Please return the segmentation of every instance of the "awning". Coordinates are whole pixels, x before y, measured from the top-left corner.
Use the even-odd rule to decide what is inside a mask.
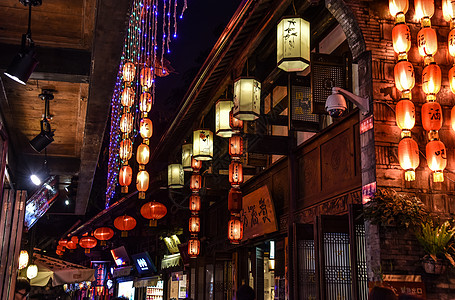
[[[77,283],[84,281],[94,281],[95,279],[94,274],[95,270],[91,269],[65,261],[46,256],[34,252],[34,262],[38,267],[38,275],[33,279],[30,282],[32,286],[46,286],[51,278],[52,280],[52,285],[56,286],[64,284]]]
[[[175,267],[180,265],[181,258],[180,254],[173,254],[171,255],[164,255],[164,257],[161,262],[161,268],[162,270],[168,268]]]

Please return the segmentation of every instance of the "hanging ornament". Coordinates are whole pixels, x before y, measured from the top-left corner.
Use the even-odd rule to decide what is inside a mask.
[[[405,15],[408,10],[409,4],[408,5],[408,0],[389,0],[389,10],[390,14],[396,18],[396,23],[403,23],[405,20]]]
[[[136,221],[133,217],[126,215],[125,215],[117,217],[114,221],[114,225],[117,229],[121,231],[121,237],[126,237],[128,233],[126,232],[133,229],[136,227]]]
[[[148,92],[143,92],[140,97],[139,108],[141,112],[146,113],[150,112],[150,111],[152,107],[152,97],[150,93]]]
[[[239,218],[235,216],[231,216],[231,218],[229,222],[228,223],[228,239],[230,240],[231,244],[239,244],[240,242],[243,238],[243,224]]]
[[[130,166],[126,165],[124,166],[122,166],[119,173],[119,184],[122,186],[121,191],[123,193],[128,193],[128,187],[132,182],[132,170]]]
[[[426,66],[423,70],[422,75],[422,90],[427,94],[426,99],[428,101],[432,101],[436,100],[436,94],[440,91],[441,85],[441,70],[438,65],[434,63],[430,63],[430,64]]]
[[[136,187],[139,192],[138,195],[138,199],[145,199],[145,192],[147,191],[149,184],[149,174],[147,171],[143,170],[142,170],[138,172],[137,176]]]
[[[29,260],[29,256],[28,251],[24,250],[21,250],[20,253],[19,258],[19,262],[18,269],[20,270],[25,268],[28,264]]]
[[[133,147],[132,145],[132,141],[129,139],[125,139],[121,141],[119,151],[119,156],[122,161],[126,163],[132,156]]]
[[[427,143],[426,148],[426,155],[428,167],[433,171],[433,182],[443,182],[444,180],[443,171],[447,164],[447,155],[445,145],[440,140],[434,140]]]
[[[211,131],[207,129],[201,129],[193,131],[193,159],[204,161],[213,159],[213,135]]]
[[[409,137],[406,137],[401,140],[398,146],[398,156],[400,165],[405,171],[405,181],[415,181],[415,170],[419,165],[420,161],[419,160],[419,150],[416,141]]]
[[[215,106],[215,134],[221,137],[230,137],[233,133],[232,129],[230,125],[230,112],[233,106],[233,102],[228,99],[218,100]]]
[[[239,214],[242,209],[242,193],[240,189],[232,187],[229,192],[228,197],[228,209],[231,213],[232,214]]]
[[[173,189],[178,188],[183,188],[184,184],[184,173],[183,168],[181,164],[172,164],[168,165],[168,187]]]
[[[230,165],[229,168],[229,181],[233,186],[237,186],[243,183],[243,168],[241,163],[235,160],[233,160]]]
[[[202,181],[201,175],[197,174],[192,174],[190,181],[190,189],[193,191],[199,191],[201,189]]]
[[[192,167],[191,166],[192,157],[193,145],[189,143],[182,145],[182,166],[184,171],[193,171]]]
[[[392,38],[394,50],[398,55],[398,60],[402,60],[407,58],[407,52],[410,50],[411,46],[411,36],[409,27],[405,24],[398,24],[396,25],[395,25],[392,31]]]
[[[127,108],[131,107],[133,105],[135,98],[135,92],[133,88],[131,87],[125,87],[122,93],[121,102],[122,105]]]
[[[136,69],[136,67],[132,62],[128,61],[124,63],[123,70],[123,80],[126,82],[131,82],[134,80]]]
[[[138,164],[143,165],[144,165],[148,164],[150,155],[150,151],[148,145],[144,144],[140,144],[137,149],[137,153],[136,157]]]
[[[202,161],[198,160],[197,160],[193,157],[192,156],[191,167],[193,170],[193,172],[199,172],[202,167]]]
[[[161,219],[167,214],[167,210],[166,206],[161,203],[153,201],[147,203],[142,206],[140,212],[143,217],[150,220],[149,222],[149,226],[157,227],[157,220]]]
[[[400,61],[395,65],[394,70],[394,77],[396,88],[403,93],[401,98],[411,99],[411,94],[410,90],[414,87],[415,83],[415,77],[413,65],[408,61]]]
[[[97,244],[97,239],[92,236],[84,236],[80,239],[79,244],[82,248],[85,248],[85,252],[86,254],[90,253],[90,249],[94,248]]]
[[[260,105],[261,87],[261,83],[254,79],[250,78],[243,77],[238,79],[234,83],[234,96],[233,117],[245,121],[252,121],[258,118],[260,114]]]
[[[201,207],[201,199],[199,195],[194,193],[190,196],[189,203],[189,207],[190,211],[195,212],[199,212]]]
[[[190,258],[195,258],[199,255],[200,251],[200,241],[196,238],[198,237],[192,237],[188,242],[188,254]]]
[[[189,220],[189,232],[194,234],[200,232],[200,218],[197,216],[191,216]]]
[[[287,72],[298,72],[302,71],[308,67],[310,62],[310,23],[302,18],[295,16],[291,17],[283,17],[277,26],[277,67]]]
[[[408,100],[404,99],[406,100],[401,100],[397,103],[396,108],[396,121],[397,125],[402,131],[402,138],[406,136],[410,136],[410,132],[413,127],[414,127],[415,123],[415,107],[412,101]]]
[[[94,237],[99,240],[100,240],[100,244],[101,246],[105,246],[106,245],[106,241],[110,239],[114,236],[114,230],[108,227],[101,227],[94,230]]]

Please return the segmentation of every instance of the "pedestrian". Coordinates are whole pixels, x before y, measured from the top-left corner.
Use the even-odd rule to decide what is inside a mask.
[[[18,277],[16,280],[14,300],[20,300],[27,299],[29,293],[31,289],[31,286],[27,278],[22,277]]]
[[[397,300],[397,297],[392,289],[385,287],[376,286],[370,291],[368,299],[371,300]]]
[[[237,300],[255,300],[255,293],[253,289],[248,285],[244,284],[236,291]]]

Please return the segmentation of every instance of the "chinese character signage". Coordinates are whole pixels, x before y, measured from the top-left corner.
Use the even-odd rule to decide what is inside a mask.
[[[241,213],[241,218],[243,222],[244,230],[244,236],[243,240],[245,240],[276,231],[277,229],[274,206],[267,186],[262,186],[262,187],[248,194],[243,197],[243,209]]]
[[[95,277],[95,282],[94,280],[95,286],[96,287],[100,287],[105,286],[105,284],[107,277],[107,263],[105,262],[92,262],[92,267],[95,271],[94,275]]]

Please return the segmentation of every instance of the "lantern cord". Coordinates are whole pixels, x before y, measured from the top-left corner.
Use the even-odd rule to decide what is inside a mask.
[[[294,0],[292,1],[292,5],[294,10],[294,14],[297,15],[297,10],[296,9]]]
[[[172,194],[173,190],[172,192],[170,188],[169,191],[169,198],[172,202],[174,205],[172,206],[177,208],[177,210],[189,210],[189,207],[182,205],[188,198],[189,200],[189,196],[187,196],[181,201],[183,202],[177,203],[175,200]]]

